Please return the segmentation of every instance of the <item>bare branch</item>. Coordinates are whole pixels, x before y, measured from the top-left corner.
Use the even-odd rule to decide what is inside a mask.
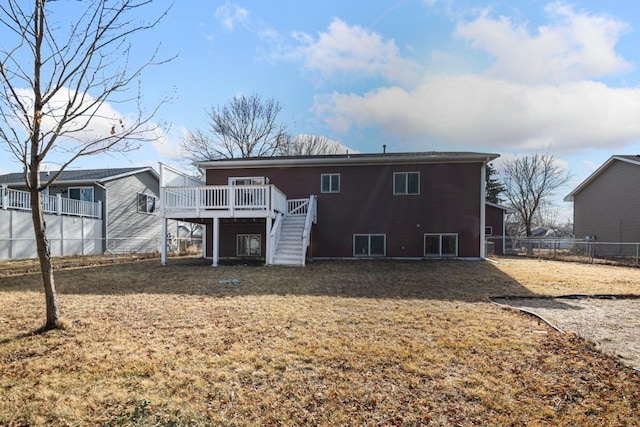
[[[163,98],[147,113],[142,108],[142,92],[139,86],[135,95],[126,95],[133,83],[139,80],[144,70],[172,59],[158,60],[158,49],[152,50],[146,61],[134,55],[130,38],[137,33],[151,29],[166,15],[167,11],[146,23],[139,22],[139,16],[146,16],[144,8],[152,4],[153,0],[120,0],[115,2],[100,0],[80,1],[71,12],[75,16],[59,15],[61,3],[51,0],[35,0],[27,7],[21,0],[4,0],[0,6],[0,25],[5,31],[0,50],[0,147],[5,148],[23,167],[25,182],[31,194],[31,210],[47,302],[47,328],[57,327],[58,318],[49,246],[42,207],[42,190],[48,186],[73,162],[80,157],[108,152],[132,150],[143,143],[162,137],[162,127],[151,120],[168,98]],[[54,151],[62,155],[61,168],[44,183],[40,182],[40,165]],[[121,103],[128,105],[135,101],[137,112],[125,118],[112,109],[111,105]],[[70,20],[67,27],[57,23],[54,17]]]
[[[281,111],[280,103],[272,99],[263,101],[259,95],[255,94],[248,96],[237,96],[224,105],[212,108],[208,113],[208,131],[197,130],[189,133],[182,143],[182,148],[189,159],[195,162],[205,160],[224,158],[269,157],[277,154],[280,148],[289,138],[286,125],[278,122],[278,116]]]
[[[552,196],[555,190],[569,182],[570,175],[563,170],[555,157],[549,154],[536,154],[503,161],[501,172],[505,195],[508,203],[516,212],[526,230],[526,235],[531,237],[532,224],[538,210],[542,205],[548,205],[548,198]]]

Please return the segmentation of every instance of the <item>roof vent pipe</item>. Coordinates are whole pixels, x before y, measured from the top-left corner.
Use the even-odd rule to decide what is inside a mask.
[[[386,144],[383,144],[383,154],[386,154],[386,146],[387,148]]]

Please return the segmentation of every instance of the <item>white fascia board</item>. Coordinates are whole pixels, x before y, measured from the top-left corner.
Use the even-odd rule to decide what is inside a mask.
[[[198,167],[204,169],[210,168],[215,169],[254,168],[275,167],[291,167],[295,166],[302,167],[325,166],[364,165],[391,164],[416,163],[465,163],[488,162],[498,157],[498,154],[441,155],[437,154],[430,154],[410,156],[411,155],[401,155],[386,154],[378,156],[369,156],[347,155],[335,157],[301,158],[280,158],[276,157],[267,159],[244,159],[198,162],[194,164]]]
[[[126,177],[138,174],[144,172],[150,172],[155,178],[159,180],[159,174],[151,167],[144,167],[139,169],[125,173],[120,174],[106,177],[98,180],[92,180],[98,182],[105,182],[115,180]]]

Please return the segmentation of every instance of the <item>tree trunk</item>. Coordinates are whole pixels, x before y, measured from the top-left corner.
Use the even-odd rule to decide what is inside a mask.
[[[46,322],[44,329],[49,330],[58,328],[60,323],[54,279],[51,255],[50,243],[46,234],[46,226],[42,204],[42,194],[37,189],[31,188],[30,191],[32,215],[38,255],[41,269],[46,301]]]

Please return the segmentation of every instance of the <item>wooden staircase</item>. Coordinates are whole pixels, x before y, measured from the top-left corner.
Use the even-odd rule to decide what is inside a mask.
[[[279,265],[300,266],[304,265],[303,242],[303,235],[306,217],[302,215],[285,216],[281,225],[280,238],[274,254],[273,261],[273,265]]]

